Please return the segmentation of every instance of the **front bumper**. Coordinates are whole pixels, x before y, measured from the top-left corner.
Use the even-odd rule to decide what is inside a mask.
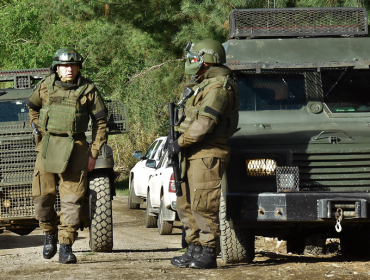
[[[340,207],[344,212],[343,221],[347,220],[368,222],[370,221],[369,205],[370,201],[370,194],[366,193],[264,193],[258,194],[252,193],[248,194],[242,193],[226,193],[227,219],[235,223],[262,222],[322,222],[335,220],[335,212]]]

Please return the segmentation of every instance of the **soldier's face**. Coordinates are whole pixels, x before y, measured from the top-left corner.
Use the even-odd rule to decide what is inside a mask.
[[[65,64],[63,65],[59,65],[57,72],[62,82],[73,81],[77,75],[79,71],[79,68],[77,64]]]

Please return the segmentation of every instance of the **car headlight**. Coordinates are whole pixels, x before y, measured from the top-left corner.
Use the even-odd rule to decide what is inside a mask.
[[[256,177],[270,176],[274,176],[275,174],[276,169],[277,165],[275,160],[273,159],[247,159],[246,162],[246,166],[247,176]]]

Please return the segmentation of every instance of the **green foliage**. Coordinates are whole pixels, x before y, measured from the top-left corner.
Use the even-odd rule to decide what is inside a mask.
[[[201,39],[210,38],[224,42],[228,37],[228,17],[231,10],[239,8],[330,7],[350,6],[370,8],[370,3],[366,0],[201,0],[154,0],[150,1],[140,0],[54,0],[50,1],[32,0],[0,0],[0,69],[18,69],[44,67],[49,67],[58,48],[69,46],[78,50],[85,59],[83,73],[97,84],[101,93],[108,98],[120,98],[129,108],[130,133],[123,136],[115,136],[109,140],[116,152],[115,157],[116,163],[127,172],[136,162],[132,156],[134,150],[146,150],[148,145],[157,137],[168,134],[167,103],[175,99],[182,90],[185,78],[183,71],[183,48],[190,41],[196,42]]]

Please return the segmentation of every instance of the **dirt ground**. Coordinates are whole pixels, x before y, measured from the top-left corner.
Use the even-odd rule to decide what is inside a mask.
[[[42,258],[43,235],[39,228],[27,236],[19,236],[7,231],[0,235],[0,279],[7,279],[195,279],[199,280],[208,279],[348,279],[370,279],[370,263],[365,259],[345,258],[339,255],[321,256],[302,256],[287,254],[285,244],[272,239],[259,238],[256,243],[256,258],[252,264],[224,264],[219,255],[218,260],[218,269],[207,270],[185,269],[176,268],[170,264],[171,258],[182,254],[179,250],[181,249],[181,228],[180,223],[176,222],[173,234],[168,236],[159,236],[157,229],[148,229],[144,227],[145,209],[129,210],[127,206],[127,197],[118,196],[113,200],[114,220],[114,249],[112,253],[90,253],[88,245],[89,239],[87,230],[80,232],[79,237],[74,246],[74,250],[78,259],[78,264],[64,265],[58,263],[58,255],[48,261]]]

